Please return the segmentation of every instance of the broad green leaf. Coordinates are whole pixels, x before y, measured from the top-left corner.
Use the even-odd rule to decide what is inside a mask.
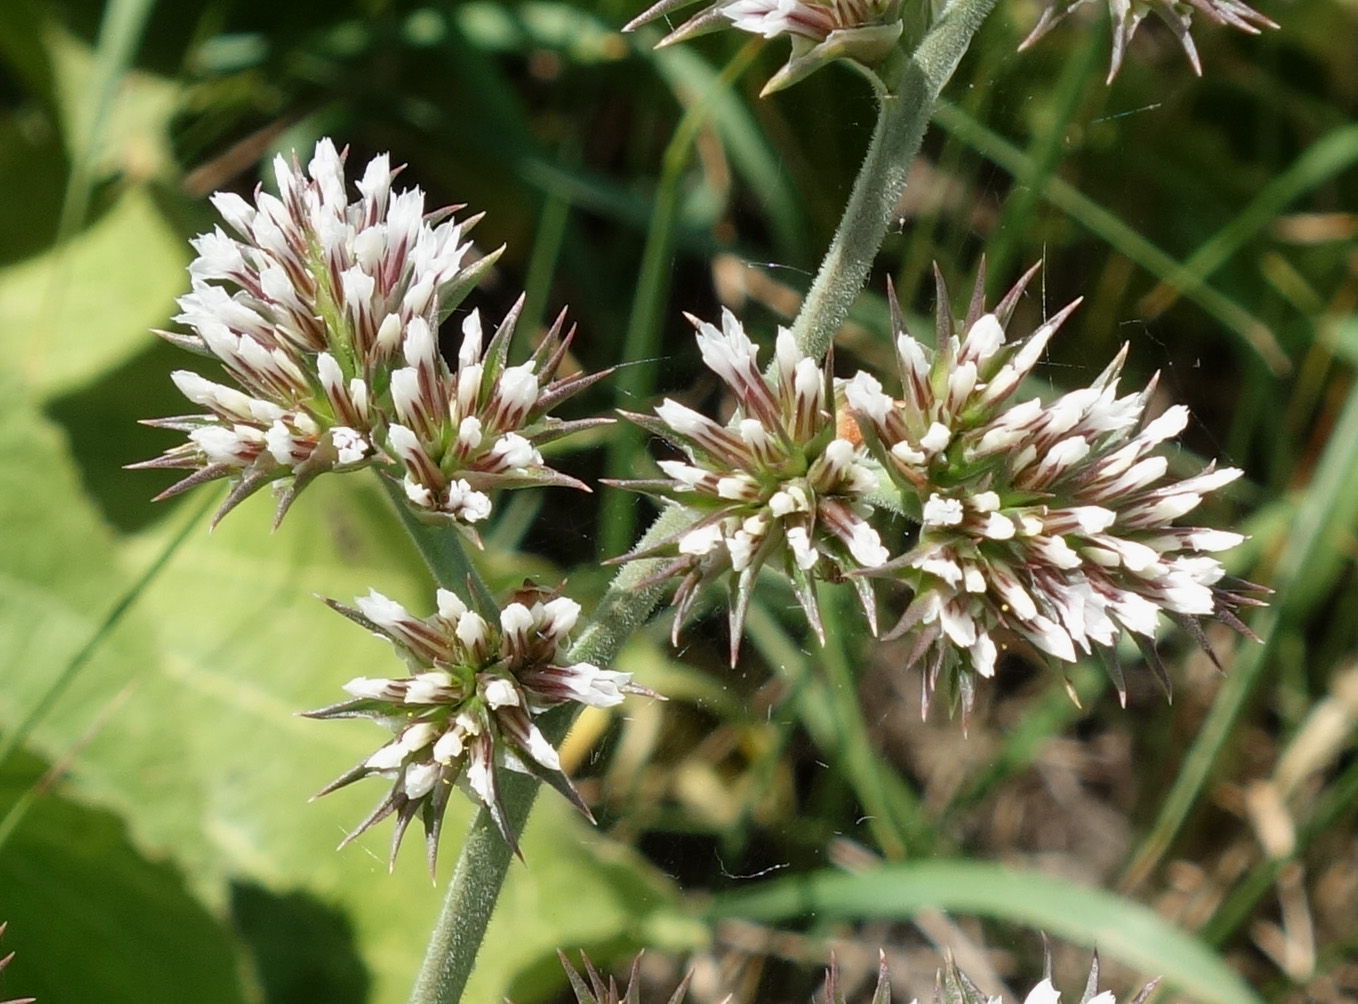
[[[43,397],[79,385],[145,348],[152,337],[147,329],[162,325],[173,310],[175,297],[188,288],[184,269],[190,249],[162,218],[145,190],[134,189],[126,193],[107,214],[64,246],[39,257],[0,270],[0,350],[19,367],[27,383]]]
[[[11,924],[4,949],[16,951],[0,996],[28,995],[51,1001],[97,1001],[101,1004],[138,1004],[185,1000],[188,987],[194,1004],[243,1004],[234,939],[186,890],[181,876],[167,863],[147,861],[130,845],[121,822],[114,816],[47,793],[36,800],[0,851],[0,917]],[[9,764],[0,777],[0,815],[30,787],[41,765],[29,758],[24,765]]]
[[[1173,927],[1145,906],[1099,889],[1088,888],[1059,878],[985,862],[935,861],[886,865],[858,875],[826,871],[767,882],[754,890],[717,896],[708,914],[711,919],[735,917],[766,924],[813,916],[819,920],[908,919],[925,908],[980,915],[1022,924],[1087,946],[1149,974],[1159,976],[1199,1004],[1260,1004],[1260,999],[1234,970],[1192,935]]]

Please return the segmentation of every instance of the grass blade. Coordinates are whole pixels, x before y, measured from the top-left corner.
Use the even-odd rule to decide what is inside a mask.
[[[771,925],[814,915],[819,922],[873,919],[908,920],[925,908],[973,914],[1030,926],[1096,949],[1103,955],[1158,976],[1202,1004],[1260,1004],[1260,999],[1235,971],[1195,937],[1168,924],[1147,907],[1105,891],[1082,886],[1066,880],[996,864],[967,861],[932,861],[886,865],[858,875],[827,871],[775,880],[749,892],[728,893],[715,898],[707,913],[708,919],[737,918]]]

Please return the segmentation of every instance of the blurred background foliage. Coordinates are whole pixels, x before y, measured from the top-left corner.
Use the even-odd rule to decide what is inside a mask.
[[[850,613],[830,610],[830,647],[809,645],[773,583],[754,608],[743,665],[725,670],[722,611],[703,618],[674,653],[663,618],[626,648],[618,665],[673,699],[584,715],[563,752],[601,821],[594,831],[550,795],[538,807],[467,1000],[561,1001],[558,945],[612,964],[646,944],[648,987],[695,966],[694,1000],[804,1001],[833,949],[849,982],[868,979],[885,944],[903,1000],[931,991],[937,948],[948,947],[985,989],[1027,988],[1040,972],[1039,927],[1058,939],[1057,981],[1073,989],[1095,943],[1120,994],[1160,972],[1183,1000],[1296,1002],[1358,1000],[1358,661],[1354,531],[1358,513],[1358,60],[1355,0],[1259,0],[1284,30],[1253,38],[1200,25],[1201,81],[1152,18],[1114,86],[1104,87],[1108,30],[1093,10],[1021,56],[1014,49],[1040,11],[1034,0],[1007,0],[985,26],[941,104],[872,280],[842,337],[836,364],[887,363],[885,280],[891,277],[921,335],[930,329],[935,258],[960,291],[985,252],[994,297],[1032,260],[1047,264],[1013,331],[1083,294],[1044,371],[1052,386],[1078,385],[1130,340],[1129,387],[1161,371],[1160,399],[1189,403],[1196,416],[1176,465],[1218,455],[1249,475],[1209,519],[1252,534],[1233,570],[1275,588],[1272,607],[1253,620],[1264,644],[1213,635],[1226,675],[1174,634],[1162,646],[1176,686],[1173,705],[1139,673],[1124,711],[1096,668],[1078,665],[1064,682],[1012,659],[982,696],[967,737],[939,708],[921,724],[917,680],[897,646],[868,643]],[[0,682],[0,917],[18,954],[0,991],[54,1001],[393,1002],[404,999],[439,898],[415,854],[386,875],[383,832],[330,853],[379,793],[362,785],[308,806],[305,798],[375,746],[364,725],[319,726],[292,713],[329,703],[350,676],[386,673],[388,656],[313,599],[379,589],[421,610],[428,580],[374,485],[361,478],[317,485],[272,536],[267,501],[252,501],[209,536],[201,497],[152,506],[157,476],[121,470],[167,446],[136,419],[182,412],[167,371],[195,364],[148,333],[171,322],[192,235],[213,225],[207,193],[252,190],[273,156],[333,135],[356,165],[385,149],[432,198],[486,212],[477,241],[509,248],[475,302],[497,317],[523,289],[535,324],[570,304],[580,366],[626,365],[577,408],[646,407],[661,391],[721,408],[680,313],[735,308],[761,338],[791,316],[839,217],[875,114],[865,82],[841,68],[764,101],[754,96],[785,54],[731,32],[654,53],[655,32],[617,33],[640,3],[350,0],[4,0],[0,7]],[[496,584],[567,578],[587,608],[649,509],[609,491],[503,499],[483,557]],[[561,466],[582,478],[645,472],[654,443],[618,428],[568,444]],[[466,813],[446,826],[442,881]]]

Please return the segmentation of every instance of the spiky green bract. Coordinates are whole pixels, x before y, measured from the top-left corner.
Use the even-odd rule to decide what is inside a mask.
[[[475,310],[465,319],[457,369],[450,369],[438,350],[439,323],[467,296],[500,252],[476,259],[467,233],[479,217],[455,221],[456,206],[426,213],[421,189],[391,190],[397,173],[384,153],[370,162],[357,186],[360,198],[348,202],[343,156],[328,138],[319,141],[306,171],[280,156],[273,163],[279,196],[256,191],[253,206],[237,195],[219,192],[212,201],[236,237],[218,228],[193,240],[198,256],[189,267],[192,285],[176,318],[191,334],[161,333],[176,345],[219,360],[236,386],[215,383],[190,370],[173,373],[174,383],[204,413],[147,421],[147,425],[187,432],[189,441],[135,467],[187,469],[194,472],[159,496],[169,497],[206,482],[226,478],[233,487],[216,520],[267,483],[276,485],[279,521],[303,487],[322,473],[381,465],[403,479],[410,503],[422,517],[467,528],[490,513],[489,489],[535,484],[584,485],[545,466],[535,445],[596,422],[567,423],[547,417],[548,409],[603,375],[555,379],[573,333],[561,336],[564,314],[526,364],[507,366],[507,351],[522,299],[485,345],[480,316]]]
[[[668,45],[729,26],[770,39],[787,36],[793,46],[788,61],[763,88],[764,96],[792,85],[821,67],[837,59],[849,60],[867,72],[895,49],[903,31],[901,19],[902,0],[716,0],[664,37],[659,45]],[[695,0],[660,0],[624,27],[626,32],[691,4]]]
[[[914,596],[892,633],[912,639],[908,664],[923,663],[924,709],[942,677],[955,686],[966,714],[974,698],[974,676],[993,676],[999,652],[1016,641],[1056,666],[1097,651],[1126,700],[1115,645],[1125,630],[1137,641],[1167,689],[1168,681],[1153,649],[1158,617],[1164,612],[1206,646],[1199,621],[1215,618],[1249,635],[1235,611],[1254,602],[1247,583],[1230,582],[1213,554],[1243,541],[1241,534],[1173,524],[1209,494],[1240,477],[1240,470],[1210,466],[1195,477],[1174,481],[1158,448],[1187,425],[1188,411],[1176,405],[1152,420],[1145,414],[1156,379],[1142,392],[1118,397],[1117,385],[1127,346],[1092,384],[1050,401],[1012,399],[1058,329],[1080,301],[1068,305],[1021,342],[1007,341],[1005,329],[1034,267],[991,312],[983,307],[984,269],[960,327],[951,316],[946,287],[940,276],[937,350],[925,347],[906,331],[898,308],[893,308],[902,397],[894,399],[868,374],[858,374],[844,391],[866,442],[900,492],[901,508],[921,524],[914,548],[871,572],[907,584]]]
[[[735,316],[724,311],[721,329],[691,317],[704,362],[731,391],[738,409],[733,420],[724,426],[669,398],[656,408],[656,417],[627,413],[625,417],[684,451],[687,461],[660,461],[665,479],[611,482],[621,487],[657,496],[692,517],[675,532],[613,560],[664,559],[648,583],[676,579],[674,641],[701,588],[722,579],[730,585],[730,659],[735,663],[750,596],[761,567],[779,570],[788,578],[813,630],[824,638],[814,583],[816,579],[838,580],[846,574],[885,564],[889,556],[867,518],[871,510],[864,499],[879,483],[866,455],[856,443],[839,435],[835,418],[835,392],[829,368],[800,352],[788,331],[779,330],[772,377],[763,376],[757,362],[757,349]],[[875,632],[875,604],[868,579],[852,580]]]
[[[498,609],[477,609],[449,590],[439,589],[435,614],[420,619],[375,590],[350,607],[328,600],[329,606],[390,643],[407,664],[411,674],[400,678],[360,677],[343,686],[353,699],[304,714],[317,719],[368,717],[394,733],[390,742],[320,791],[317,797],[366,777],[379,776],[393,780],[391,791],[340,847],[389,815],[397,816],[390,857],[393,863],[409,821],[419,816],[426,832],[429,867],[434,870],[440,825],[454,784],[461,781],[490,812],[506,841],[517,851],[516,835],[507,824],[500,796],[499,772],[507,768],[534,775],[554,787],[591,816],[561,768],[559,756],[534,722],[540,711],[569,702],[601,708],[619,704],[625,693],[651,693],[631,684],[630,675],[566,659],[567,640],[581,609],[573,600],[526,589]]]

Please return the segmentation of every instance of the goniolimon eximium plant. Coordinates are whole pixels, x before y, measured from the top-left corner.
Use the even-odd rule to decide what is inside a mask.
[[[960,317],[939,268],[935,332],[911,331],[892,297],[889,371],[837,371],[831,349],[879,249],[936,102],[995,0],[953,0],[927,16],[923,34],[904,27],[924,14],[897,0],[727,0],[706,6],[669,33],[666,44],[719,28],[790,40],[791,56],[764,90],[804,85],[828,62],[847,61],[872,81],[879,111],[868,152],[831,245],[794,322],[763,342],[734,314],[691,319],[702,360],[723,391],[730,410],[708,415],[670,398],[618,416],[560,419],[557,407],[608,374],[575,371],[565,316],[530,347],[515,345],[520,306],[496,321],[469,306],[498,253],[480,254],[468,236],[478,217],[428,204],[384,154],[359,168],[334,139],[275,160],[272,190],[213,197],[222,224],[199,237],[171,342],[221,363],[219,381],[181,370],[171,376],[192,410],[149,423],[183,435],[143,467],[185,471],[166,496],[221,480],[230,486],[216,519],[266,487],[277,496],[276,523],[316,478],[364,471],[381,479],[438,581],[425,597],[326,600],[339,614],[388,643],[400,661],[335,686],[348,696],[307,714],[314,719],[365,718],[383,730],[373,752],[323,790],[364,783],[380,790],[376,806],[347,839],[392,818],[391,858],[418,818],[434,874],[446,806],[464,794],[477,804],[411,1002],[459,1001],[540,780],[590,812],[563,768],[559,747],[578,709],[660,698],[611,665],[624,642],[669,599],[675,644],[692,614],[715,595],[728,604],[729,660],[736,665],[753,595],[777,578],[787,583],[811,637],[824,637],[823,588],[834,583],[852,587],[868,634],[905,639],[905,672],[918,673],[926,710],[940,693],[966,719],[1005,651],[1060,672],[1087,656],[1100,660],[1126,700],[1119,643],[1129,639],[1168,689],[1153,642],[1168,619],[1209,649],[1202,625],[1218,621],[1248,635],[1241,610],[1260,602],[1258,589],[1228,576],[1219,556],[1243,536],[1193,523],[1193,510],[1242,472],[1212,464],[1183,477],[1171,471],[1164,449],[1188,424],[1182,405],[1152,414],[1153,387],[1121,388],[1126,345],[1090,385],[1042,399],[1026,383],[1078,300],[1028,330],[1012,323],[1039,265],[989,305],[983,271]],[[546,462],[545,444],[622,419],[666,444],[653,476],[605,483],[657,499],[661,514],[635,545],[610,559],[619,569],[606,595],[588,612],[556,584],[530,583],[505,596],[491,592],[478,569],[479,527],[508,492],[589,485]],[[1192,16],[1254,32],[1271,21],[1237,2],[1111,3],[1115,75],[1133,32],[1149,12],[1170,24],[1193,63]],[[588,982],[567,965],[580,1000],[637,1002],[637,981],[621,992],[586,963]],[[948,969],[945,1000],[984,1000],[963,977]],[[1028,39],[1035,42],[1076,5],[1052,3]],[[666,0],[638,16],[633,27],[686,6]],[[1036,1004],[1058,999],[1047,980],[1027,997]],[[890,995],[885,971],[871,999],[880,1004]],[[1106,1001],[1092,977],[1084,1001]]]

